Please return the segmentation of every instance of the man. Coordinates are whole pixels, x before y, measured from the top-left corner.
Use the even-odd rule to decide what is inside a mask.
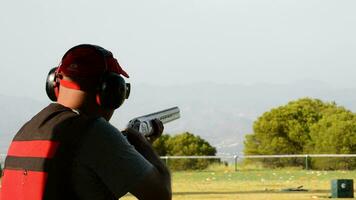
[[[169,172],[152,148],[150,143],[162,134],[163,126],[159,120],[154,121],[154,133],[147,139],[134,129],[129,129],[121,132],[108,123],[115,109],[119,107],[128,96],[129,88],[121,76],[129,77],[127,73],[122,69],[110,51],[94,45],[83,44],[71,48],[63,57],[60,65],[49,73],[46,87],[48,96],[56,102],[49,105],[36,115],[19,130],[10,146],[6,160],[2,180],[0,200],[38,200],[43,199],[50,200],[59,199],[108,200],[117,199],[129,192],[139,199],[166,200],[171,199],[171,182]]]

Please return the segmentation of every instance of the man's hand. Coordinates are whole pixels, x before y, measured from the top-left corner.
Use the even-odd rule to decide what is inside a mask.
[[[162,135],[164,128],[163,124],[159,119],[155,119],[151,121],[153,130],[152,134],[144,136],[140,132],[133,128],[129,128],[121,132],[128,136],[127,137],[130,143],[135,146],[139,143],[145,138],[151,144],[158,138]]]
[[[122,131],[122,132],[127,138],[130,144],[131,144],[137,148],[141,146],[143,142],[144,143],[147,143],[147,139],[145,139],[145,138],[140,132],[133,128],[129,128]]]
[[[150,135],[146,136],[146,138],[151,144],[162,135],[164,128],[163,124],[159,119],[155,119],[153,120],[152,121],[153,133]]]

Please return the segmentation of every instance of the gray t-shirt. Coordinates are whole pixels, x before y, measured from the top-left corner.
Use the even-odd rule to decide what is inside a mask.
[[[80,199],[101,200],[118,199],[124,195],[153,170],[153,166],[139,153],[135,149],[127,140],[125,136],[118,130],[102,118],[98,118],[90,127],[88,133],[83,139],[78,150],[78,153],[73,166],[73,175],[72,179],[73,187]]]

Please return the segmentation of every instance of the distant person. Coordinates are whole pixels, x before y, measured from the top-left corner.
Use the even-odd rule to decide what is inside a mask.
[[[86,44],[82,44],[69,49],[63,57],[59,66],[51,70],[47,78],[46,89],[48,95],[51,100],[56,101],[43,109],[21,128],[14,138],[9,148],[3,173],[0,200],[112,200],[117,199],[129,192],[139,199],[146,200],[171,200],[171,183],[169,171],[154,151],[150,143],[159,137],[163,131],[163,124],[158,119],[154,121],[154,134],[147,139],[134,129],[125,130],[123,134],[108,122],[114,111],[129,97],[130,87],[122,76],[129,78],[128,74],[122,69],[110,51],[98,46]]]

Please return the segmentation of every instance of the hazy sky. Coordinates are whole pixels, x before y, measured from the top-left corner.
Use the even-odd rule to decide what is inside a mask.
[[[143,83],[172,85],[208,81],[223,83],[251,84],[263,82],[270,83],[284,83],[308,79],[323,81],[339,87],[355,87],[356,62],[355,58],[356,50],[356,1],[350,0],[195,0],[156,0],[146,1],[130,0],[93,1],[83,0],[79,1],[67,0],[56,1],[42,0],[21,1],[17,0],[0,0],[0,90],[0,94],[23,96],[40,99],[46,98],[44,90],[45,78],[50,68],[58,65],[61,57],[68,48],[81,43],[91,43],[100,45],[112,51],[122,65],[131,75],[130,82],[134,84]]]

